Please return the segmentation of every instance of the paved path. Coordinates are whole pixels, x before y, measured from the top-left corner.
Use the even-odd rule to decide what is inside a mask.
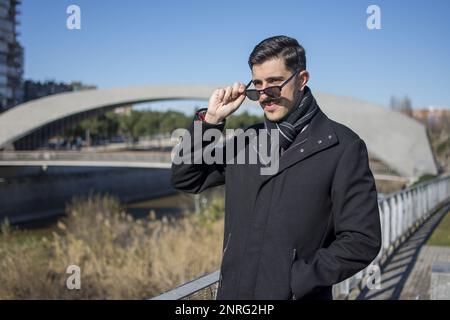
[[[420,252],[416,263],[402,291],[400,298],[402,300],[410,300],[414,299],[423,300],[430,300],[430,292],[431,272],[432,266],[435,261],[446,261],[450,262],[450,247],[430,246],[423,246]]]
[[[416,231],[410,238],[406,240],[386,262],[381,270],[381,289],[375,290],[364,290],[358,295],[357,299],[370,300],[388,300],[411,299],[429,299],[430,295],[429,291],[431,276],[431,265],[436,260],[450,260],[450,248],[445,247],[425,246],[424,245],[437,225],[449,210],[450,205],[447,205],[435,214]]]

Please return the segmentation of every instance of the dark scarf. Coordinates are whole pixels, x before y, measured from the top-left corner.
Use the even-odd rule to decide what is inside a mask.
[[[270,135],[270,129],[277,129],[279,132],[279,139],[280,153],[284,153],[295,139],[295,138],[312,119],[319,110],[318,106],[315,99],[312,94],[310,89],[306,86],[303,91],[303,95],[299,97],[296,104],[280,122],[272,122],[265,117],[265,127],[268,131]]]

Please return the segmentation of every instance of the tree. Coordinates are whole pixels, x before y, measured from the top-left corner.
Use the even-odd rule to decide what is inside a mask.
[[[413,116],[411,99],[407,96],[406,96],[402,99],[398,99],[394,96],[391,96],[390,103],[390,108],[395,111],[400,112],[406,115],[411,117]]]

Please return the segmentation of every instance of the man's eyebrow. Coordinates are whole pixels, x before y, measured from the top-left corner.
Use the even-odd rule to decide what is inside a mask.
[[[273,77],[269,77],[265,79],[267,82],[274,81],[281,81],[285,79],[283,76],[271,76]],[[262,81],[258,79],[253,79],[252,81],[253,83],[260,82]]]

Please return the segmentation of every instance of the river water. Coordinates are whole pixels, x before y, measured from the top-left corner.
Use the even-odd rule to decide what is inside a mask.
[[[0,218],[8,218],[12,223],[28,227],[39,227],[55,221],[59,216],[64,215],[66,205],[74,197],[84,197],[92,193],[114,195],[126,208],[127,212],[138,218],[147,217],[152,210],[158,219],[164,215],[178,216],[184,212],[194,212],[207,201],[209,192],[205,192],[200,196],[179,192],[172,188],[170,182],[170,169],[106,168],[68,167],[49,167],[46,171],[38,167],[16,167],[12,168],[0,167]]]

